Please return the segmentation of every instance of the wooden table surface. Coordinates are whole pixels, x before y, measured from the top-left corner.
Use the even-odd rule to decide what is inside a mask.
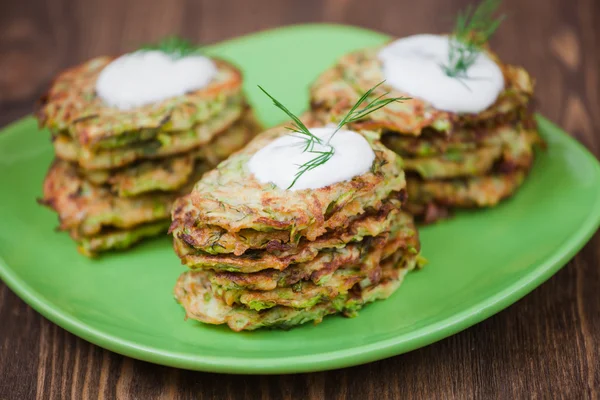
[[[302,399],[339,398],[376,399],[409,398],[503,398],[512,399],[533,397],[596,398],[600,395],[600,237],[597,233],[582,251],[559,273],[519,302],[491,318],[463,332],[422,349],[371,364],[328,372],[281,376],[235,376],[186,371],[140,362],[102,349],[72,335],[36,313],[0,282],[0,399],[110,398],[157,399],[193,398]],[[287,1],[269,0],[55,0],[2,1],[0,2],[0,127],[30,112],[33,100],[42,92],[53,75],[64,68],[97,55],[119,53],[171,33],[208,43],[282,25],[309,22],[333,22],[357,25],[399,36],[423,32],[448,31],[453,15],[469,1],[457,0],[398,1],[320,0]],[[600,149],[600,0],[505,0],[503,8],[509,15],[491,43],[505,61],[525,66],[537,80],[538,110],[563,127],[597,155]]]

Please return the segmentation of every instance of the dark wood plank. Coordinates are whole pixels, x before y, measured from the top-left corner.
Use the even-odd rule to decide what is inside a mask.
[[[519,302],[482,323],[438,343],[404,355],[361,366],[321,373],[280,376],[235,376],[184,371],[133,360],[102,349],[72,335],[38,315],[0,282],[0,399],[111,398],[157,399],[228,398],[259,399],[284,398],[294,399],[493,398],[598,398],[600,391],[600,234],[596,234],[587,246],[559,273]],[[424,31],[439,32],[446,30],[451,16],[469,1],[328,0],[324,1],[230,0],[89,0],[81,3],[74,0],[1,2],[0,6],[0,126],[29,113],[33,102],[57,71],[96,55],[124,51],[172,32],[207,43],[287,24],[325,21],[358,25],[400,36]],[[494,47],[506,61],[525,65],[537,79],[539,110],[565,128],[597,155],[600,155],[600,75],[600,3],[596,1],[506,0],[504,7],[510,16],[493,41]]]

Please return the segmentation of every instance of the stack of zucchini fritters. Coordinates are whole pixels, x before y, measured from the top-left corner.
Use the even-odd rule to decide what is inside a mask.
[[[381,144],[372,132],[362,132],[374,150],[376,157],[371,170],[352,179],[318,189],[298,190],[283,190],[272,184],[261,184],[248,170],[246,164],[255,152],[289,131],[281,126],[260,134],[245,148],[232,156],[202,178],[190,194],[178,200],[173,209],[172,230],[176,252],[191,270],[182,274],[175,288],[175,296],[185,309],[188,317],[212,324],[227,324],[235,331],[256,329],[262,327],[290,327],[310,321],[320,322],[325,315],[336,313],[354,315],[365,303],[388,297],[400,284],[405,273],[416,266],[420,247],[417,233],[410,215],[401,209],[406,196],[404,175],[400,158]]]
[[[532,166],[534,145],[541,142],[529,106],[533,93],[533,81],[525,69],[501,63],[496,55],[486,50],[488,54],[500,67],[504,76],[505,86],[494,104],[479,114],[460,114],[437,109],[424,100],[415,98],[409,101],[394,103],[372,114],[354,128],[375,129],[382,131],[382,143],[402,156],[407,174],[408,210],[426,222],[431,222],[447,216],[449,209],[493,206],[516,191]],[[315,115],[324,122],[339,120],[365,90],[384,80],[381,62],[377,55],[381,48],[370,48],[346,55],[334,66],[322,74],[311,87],[311,103]],[[383,83],[375,94],[390,97],[411,96]]]
[[[123,110],[107,106],[96,94],[95,85],[100,71],[113,60],[109,57],[99,57],[58,75],[47,94],[41,99],[37,115],[41,125],[51,130],[56,158],[45,179],[42,202],[55,210],[59,215],[60,229],[68,231],[83,254],[92,255],[105,250],[125,248],[145,237],[165,233],[169,227],[171,206],[176,198],[189,191],[201,174],[244,145],[257,130],[242,93],[242,76],[236,68],[220,60],[214,60],[218,70],[216,76],[205,88],[177,97],[129,110]]]

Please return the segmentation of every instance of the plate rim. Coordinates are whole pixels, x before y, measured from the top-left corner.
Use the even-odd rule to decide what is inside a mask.
[[[589,241],[600,225],[600,185],[598,185],[594,202],[588,218],[575,233],[534,269],[496,293],[444,319],[402,335],[400,339],[396,337],[368,344],[327,352],[288,357],[270,358],[198,355],[161,349],[145,345],[105,332],[86,323],[57,307],[51,306],[49,301],[18,276],[0,254],[0,277],[9,288],[26,303],[49,320],[73,334],[96,345],[122,355],[157,364],[186,369],[211,372],[243,374],[283,374],[321,371],[357,365],[399,355],[438,341],[468,328],[488,318],[519,300],[548,279],[567,263]],[[600,182],[600,164],[596,158],[586,147],[548,119],[536,114],[538,120],[556,129],[553,135],[564,141],[570,148],[582,154],[584,162],[593,166],[595,180]],[[284,30],[292,30],[302,28],[339,28],[360,30],[371,33],[381,33],[376,31],[345,25],[316,23],[295,25],[263,31],[215,43],[219,45]],[[30,120],[32,116],[27,116],[0,128],[0,138]]]

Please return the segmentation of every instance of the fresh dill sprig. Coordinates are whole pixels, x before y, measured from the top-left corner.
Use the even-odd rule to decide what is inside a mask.
[[[303,164],[298,166],[299,168],[294,177],[294,179],[288,187],[287,189],[292,188],[297,181],[303,174],[324,164],[330,160],[334,156],[335,150],[332,145],[326,144],[326,150],[322,151],[311,150],[307,151],[312,154],[317,154],[314,158]]]
[[[287,128],[301,138],[306,141],[305,151],[312,150],[314,147],[315,143],[322,144],[321,139],[311,133],[307,127],[303,123],[303,122],[280,102],[268,93],[265,89],[258,85],[259,89],[269,97],[272,101],[275,106],[279,108],[284,112],[293,120],[292,127]]]
[[[502,0],[483,0],[474,10],[471,4],[462,12],[459,12],[454,29],[450,37],[448,62],[442,67],[447,76],[460,79],[468,78],[467,71],[475,62],[482,48],[489,40],[506,16],[504,15],[497,17],[494,16]]]
[[[328,143],[338,130],[339,130],[345,125],[349,123],[353,123],[362,119],[369,114],[382,108],[393,102],[407,100],[411,99],[407,97],[389,98],[384,98],[390,93],[388,92],[382,94],[370,102],[363,108],[359,110],[357,108],[371,96],[371,94],[385,81],[382,81],[364,93],[338,124],[334,132],[329,138]]]
[[[303,152],[307,152],[315,155],[315,157],[303,164],[298,166],[299,168],[293,180],[287,189],[292,188],[300,177],[305,173],[318,167],[329,161],[335,153],[335,149],[330,143],[335,134],[345,125],[362,119],[369,114],[382,108],[393,102],[399,101],[410,100],[407,97],[385,98],[389,93],[387,92],[370,101],[365,107],[358,109],[361,104],[368,100],[371,95],[383,82],[380,82],[363,94],[338,124],[333,132],[325,142],[320,138],[311,133],[309,129],[303,124],[301,120],[271,95],[262,87],[258,86],[273,102],[273,104],[287,114],[293,120],[292,127],[287,128],[295,134],[294,136],[300,138],[305,141]],[[315,150],[315,144],[319,144],[325,148],[324,150]]]
[[[182,58],[188,56],[198,55],[202,54],[202,46],[192,44],[190,41],[176,36],[167,36],[159,42],[155,44],[149,44],[141,46],[138,51],[150,51],[155,50],[163,52],[175,59]]]

